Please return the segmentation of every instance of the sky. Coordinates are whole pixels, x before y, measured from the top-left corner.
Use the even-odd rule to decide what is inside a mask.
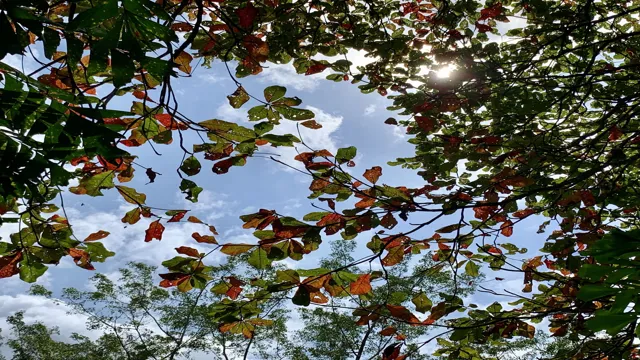
[[[198,203],[193,204],[184,199],[177,186],[179,182],[175,169],[180,165],[182,154],[175,141],[171,146],[156,145],[157,156],[148,144],[132,150],[140,157],[140,163],[162,174],[151,184],[146,184],[145,172],[137,168],[135,180],[130,185],[147,195],[147,203],[154,207],[192,210],[188,213],[216,226],[220,234],[219,242],[254,242],[250,231],[242,230],[239,217],[265,207],[297,218],[315,210],[311,204],[323,205],[308,199],[310,178],[273,161],[269,157],[274,156],[286,163],[297,166],[293,159],[297,149],[261,147],[260,155],[249,159],[245,167],[233,167],[227,175],[217,175],[208,170],[213,163],[200,159],[204,169],[192,179],[205,189]],[[296,74],[290,64],[267,67],[260,75],[240,80],[250,94],[260,97],[265,86],[279,85],[287,87],[287,96],[297,96],[303,100],[302,106],[314,111],[317,122],[323,125],[323,129],[313,130],[301,127],[302,140],[313,149],[326,149],[334,153],[339,147],[354,146],[359,149],[353,174],[361,175],[365,169],[378,165],[383,167],[382,182],[394,186],[421,187],[425,182],[413,171],[387,166],[386,162],[413,155],[414,150],[402,128],[383,124],[386,118],[398,115],[385,110],[392,102],[376,93],[362,95],[356,85],[345,82],[337,83],[323,79],[328,73],[306,76]],[[103,264],[95,263],[96,271],[112,276],[129,261],[139,261],[159,266],[161,262],[176,255],[174,248],[183,245],[205,250],[208,246],[194,243],[190,233],[204,230],[201,225],[188,223],[167,224],[162,241],[144,242],[144,231],[150,222],[144,219],[137,224],[126,227],[119,219],[134,206],[124,202],[115,190],[108,190],[104,197],[94,198],[69,194],[64,195],[67,214],[78,238],[83,238],[94,231],[105,230],[112,234],[102,241],[106,247],[118,254]],[[196,121],[219,119],[248,125],[246,110],[259,103],[252,100],[237,111],[229,105],[226,97],[237,89],[222,63],[215,62],[212,68],[196,67],[191,76],[174,80],[181,113]],[[59,326],[63,337],[84,329],[84,318],[67,315],[65,306],[43,298],[27,295],[28,286],[16,277],[3,279],[0,291],[0,328],[7,329],[4,319],[16,311],[25,311],[25,322],[41,321],[46,324]],[[65,287],[86,288],[92,272],[77,268],[68,256],[57,266],[51,267],[38,283],[58,294]],[[530,219],[516,225],[518,237],[508,241],[535,250],[531,244],[542,236],[535,234],[538,222]],[[489,269],[488,284],[520,292],[523,279],[500,275],[506,279],[497,285]],[[288,259],[292,266],[311,267],[328,251],[328,245],[322,250],[309,255],[298,265]],[[439,228],[453,221],[445,220],[436,222],[415,237],[428,238]],[[372,236],[365,234],[356,239],[360,244],[357,251],[362,257],[370,254],[364,245]],[[470,300],[486,306],[497,299],[482,294],[474,294]],[[296,134],[297,130],[293,122],[284,120],[279,132]],[[0,237],[6,241],[14,228],[6,225],[0,228]],[[19,68],[23,65],[19,57],[12,56],[2,61]],[[368,60],[360,54],[352,52],[349,59],[359,64]],[[214,265],[224,260],[223,255],[215,254],[206,261]],[[115,104],[125,110],[131,105],[131,99],[121,99]],[[27,71],[36,67],[27,59],[24,64]],[[186,142],[191,143],[197,140],[187,135]]]

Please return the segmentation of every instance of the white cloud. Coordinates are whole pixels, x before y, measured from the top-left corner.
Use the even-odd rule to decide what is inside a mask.
[[[364,114],[365,116],[369,116],[373,114],[374,113],[376,109],[376,105],[374,104],[369,104],[364,110]]]
[[[306,108],[314,112],[316,121],[323,126],[319,129],[309,129],[303,126],[298,126],[296,121],[282,120],[281,124],[276,127],[273,132],[277,134],[292,134],[302,139],[303,143],[298,143],[294,148],[288,147],[279,147],[270,149],[269,152],[275,152],[279,155],[278,159],[290,165],[302,168],[302,163],[294,160],[294,157],[300,152],[326,149],[335,154],[338,147],[333,135],[341,125],[343,120],[343,116],[333,115],[328,113],[318,108],[307,106]]]
[[[392,133],[396,138],[396,141],[400,141],[405,139],[409,136],[406,135],[406,128],[402,126],[394,126]]]
[[[216,110],[216,116],[221,120],[238,123],[247,123],[249,122],[247,114],[247,109],[235,109],[226,102],[223,102]]]
[[[310,91],[315,89],[323,79],[322,72],[321,74],[306,76],[301,74],[297,74],[294,67],[290,64],[276,65],[271,64],[263,70],[263,72],[258,77],[259,81],[263,83],[269,83],[269,85],[279,85],[292,88],[301,91]]]

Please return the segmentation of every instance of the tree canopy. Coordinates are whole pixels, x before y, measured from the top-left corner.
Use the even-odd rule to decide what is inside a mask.
[[[189,222],[203,226],[164,265],[159,286],[186,292],[224,294],[209,305],[207,317],[223,333],[240,334],[249,339],[272,322],[264,306],[283,299],[297,306],[320,306],[344,300],[357,325],[371,330],[388,319],[439,333],[412,345],[391,329],[388,333],[396,338],[377,356],[387,360],[414,358],[422,345],[437,339],[436,356],[453,359],[484,359],[496,356],[487,353],[487,343],[497,346],[513,338],[534,338],[540,330],[576,343],[562,359],[625,359],[638,357],[637,269],[640,143],[639,101],[640,2],[601,0],[410,1],[378,0],[294,1],[270,0],[7,0],[0,2],[0,58],[23,54],[41,65],[31,72],[0,62],[0,165],[0,216],[3,224],[17,224],[18,231],[0,245],[0,278],[15,276],[31,283],[67,256],[85,270],[115,255],[100,240],[108,238],[108,229],[98,229],[82,241],[76,237],[63,209],[65,196],[115,196],[131,205],[121,222],[132,225],[144,218],[152,220],[139,241],[162,240],[164,230],[174,223]],[[309,197],[319,209],[299,219],[272,208],[242,215],[243,229],[254,229],[255,241],[236,243],[221,239],[214,224],[207,224],[183,209],[164,209],[161,199],[148,199],[141,189],[125,185],[141,168],[151,184],[159,176],[135,150],[146,145],[154,150],[175,141],[182,158],[175,187],[195,204],[202,189],[193,179],[210,160],[213,176],[234,177],[234,166],[249,166],[270,147],[297,147],[298,171],[309,175]],[[289,64],[300,77],[323,73],[329,81],[350,82],[364,92],[388,98],[397,116],[384,122],[408,134],[416,155],[389,161],[387,165],[411,169],[424,181],[420,187],[385,183],[383,164],[355,174],[356,147],[343,147],[334,152],[310,147],[299,134],[282,134],[277,130],[288,121],[313,130],[322,126],[302,101],[279,83],[265,88],[263,93],[249,93],[240,82],[273,64]],[[250,124],[221,119],[191,119],[181,111],[174,86],[177,77],[189,77],[198,65],[225,68],[237,87],[228,95],[229,106],[246,110]],[[280,268],[284,260],[298,261],[326,245],[326,238],[338,234],[346,241],[365,243],[370,252],[344,262],[339,258],[318,268]],[[507,309],[497,302],[487,306],[469,303],[459,279],[491,277],[499,284],[503,272],[520,273],[524,283],[521,294],[478,285],[478,289],[514,300]],[[522,261],[525,250],[506,239],[532,232],[518,225],[526,219],[537,221],[547,241],[531,244],[534,255]],[[213,254],[223,254],[244,265],[221,278],[210,260]],[[446,292],[427,288],[435,275],[449,277],[452,288]],[[367,65],[357,66],[349,59],[357,50],[372,59]],[[393,269],[410,261],[419,274]],[[451,69],[451,77],[439,78],[436,69]],[[434,222],[446,220],[449,225],[433,229]],[[190,246],[208,244],[206,253]],[[245,278],[248,272],[258,271],[260,276]],[[269,160],[292,166],[274,156]]]

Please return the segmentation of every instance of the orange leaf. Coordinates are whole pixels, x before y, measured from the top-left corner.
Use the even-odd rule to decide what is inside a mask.
[[[318,129],[322,128],[322,125],[318,123],[314,120],[308,120],[300,123],[301,125],[311,129]]]
[[[402,306],[396,305],[386,304],[387,309],[389,310],[392,316],[396,318],[404,321],[412,325],[412,326],[416,326],[420,324],[419,319],[409,311],[409,310]]]
[[[390,336],[396,333],[397,329],[394,327],[391,326],[387,327],[381,331],[380,330],[380,335],[385,336]]]
[[[379,178],[382,174],[382,168],[379,166],[375,166],[370,169],[366,170],[363,175],[367,180],[374,184],[376,183]]]
[[[181,254],[193,257],[200,257],[200,254],[198,250],[190,247],[185,246],[182,246],[175,248],[178,253]]]
[[[217,244],[215,237],[207,235],[201,235],[197,232],[193,232],[192,237],[199,243]]]
[[[22,252],[18,252],[17,254],[0,257],[0,278],[5,278],[10,277],[19,273],[18,264],[22,257]]]
[[[203,224],[203,222],[201,220],[194,216],[189,216],[187,220],[188,222],[197,223]]]
[[[165,228],[160,222],[160,220],[155,220],[157,221],[152,222],[149,227],[145,232],[145,242],[149,242],[155,239],[161,240],[162,239],[162,235],[165,229]]]
[[[106,231],[101,230],[99,231],[91,234],[83,241],[87,242],[99,240],[104,238],[108,236],[110,233]]]
[[[371,292],[372,288],[370,282],[371,274],[363,274],[354,282],[350,284],[350,290],[351,294],[356,295],[363,295]]]
[[[501,226],[501,234],[507,237],[511,236],[513,233],[513,224],[510,220],[506,220]]]
[[[169,114],[158,114],[154,115],[155,119],[159,122],[166,128],[170,130],[184,130],[188,128],[187,125],[182,122],[176,120]]]
[[[182,51],[178,56],[174,58],[174,62],[178,65],[178,69],[182,71],[187,74],[190,74],[192,70],[191,63],[193,59],[193,58],[189,53]]]
[[[229,255],[236,255],[241,254],[247,252],[252,249],[255,245],[245,244],[224,244],[220,250],[223,253]]]
[[[159,275],[163,280],[158,284],[162,287],[166,288],[176,286],[190,279],[190,275],[189,274],[179,273],[169,273],[165,274],[161,274]]]

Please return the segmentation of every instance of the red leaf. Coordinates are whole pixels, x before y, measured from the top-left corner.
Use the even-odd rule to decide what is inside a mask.
[[[231,286],[227,291],[225,294],[231,299],[234,300],[239,296],[242,291],[242,289],[241,287]]]
[[[17,254],[0,257],[0,278],[6,278],[10,277],[19,273],[18,264],[22,257],[22,252],[18,252]]]
[[[184,217],[187,212],[187,210],[182,210],[177,213],[176,213],[167,221],[170,222],[178,222]]]
[[[610,130],[610,134],[608,138],[610,142],[611,141],[615,141],[619,139],[623,134],[623,133],[618,127],[614,125]]]
[[[324,216],[316,225],[321,227],[325,227],[325,232],[328,236],[336,233],[340,230],[346,225],[346,221],[342,215],[336,213],[332,213]]]
[[[374,184],[376,183],[379,178],[382,174],[382,168],[379,166],[375,166],[370,169],[366,170],[363,175],[367,180]]]
[[[423,116],[415,116],[415,119],[419,127],[424,131],[428,133],[431,133],[434,129],[436,125],[436,121],[433,119],[429,117]]]
[[[169,273],[165,274],[161,274],[159,275],[163,280],[158,284],[162,287],[166,288],[176,286],[180,284],[185,281],[189,280],[191,276],[189,274],[179,273]]]
[[[488,253],[493,254],[499,255],[503,253],[502,252],[500,249],[493,246],[491,246],[487,251]]]
[[[91,234],[83,241],[86,242],[87,242],[99,240],[104,238],[108,236],[110,233],[106,231],[101,230],[99,231]]]
[[[363,274],[354,282],[350,284],[350,290],[351,294],[356,295],[363,295],[371,292],[372,288],[370,282],[371,274]]]
[[[258,14],[258,10],[255,8],[251,2],[248,2],[246,7],[236,10],[236,14],[239,19],[239,25],[243,28],[248,29],[252,27],[256,18]]]
[[[328,67],[328,65],[320,63],[315,63],[315,64],[309,67],[305,73],[305,75],[311,75],[322,72],[323,71]]]
[[[178,23],[173,23],[171,26],[171,30],[175,31],[184,32],[188,32],[192,30],[193,29],[193,25],[190,24],[185,22],[176,22]]]
[[[419,319],[409,311],[409,310],[402,306],[396,305],[386,304],[387,309],[389,310],[392,316],[396,318],[404,321],[412,325],[412,326],[416,326],[420,324]]]
[[[179,246],[181,247],[175,248],[178,253],[181,254],[193,257],[199,258],[200,256],[200,254],[198,250],[190,247],[184,246]]]
[[[497,3],[492,6],[481,10],[481,17],[480,15],[479,21],[485,20],[497,17],[497,16],[501,15],[502,11],[502,5],[501,3]]]
[[[155,220],[157,221],[152,222],[149,227],[145,232],[145,242],[149,242],[155,239],[161,240],[162,239],[162,235],[165,229],[165,228],[160,222],[160,220]]]
[[[188,128],[187,125],[181,122],[176,120],[169,114],[157,114],[153,116],[155,117],[155,119],[168,129],[173,130],[184,130]]]
[[[484,33],[489,32],[493,29],[491,26],[483,24],[476,22],[475,27],[476,25],[476,29],[481,33]]]
[[[212,236],[206,235],[203,236],[198,233],[199,232],[194,232],[192,235],[193,238],[199,243],[217,244],[217,243],[216,239]]]

